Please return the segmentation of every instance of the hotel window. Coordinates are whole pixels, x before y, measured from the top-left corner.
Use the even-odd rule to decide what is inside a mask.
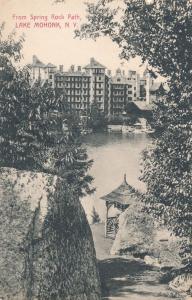
[[[128,90],[128,94],[132,94],[132,93],[131,89],[129,92]]]

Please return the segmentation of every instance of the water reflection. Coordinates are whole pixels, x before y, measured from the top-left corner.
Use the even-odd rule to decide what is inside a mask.
[[[145,140],[143,141],[149,140],[148,135],[144,134],[146,133],[137,134],[131,133],[127,134],[123,134],[118,132],[110,132],[108,133],[97,133],[85,136],[83,139],[84,144],[88,147],[98,147],[105,146],[105,145],[130,143],[137,144],[139,140],[140,141]]]
[[[150,138],[145,133],[139,134],[135,134],[131,133],[127,135],[124,135],[120,133],[97,133],[84,137],[84,143],[88,149],[89,158],[93,159],[94,163],[90,173],[95,178],[94,185],[96,187],[96,191],[93,195],[86,197],[82,200],[82,203],[89,219],[93,204],[103,220],[105,216],[105,204],[103,200],[100,200],[100,197],[110,192],[119,185],[120,185],[123,180],[124,173],[126,173],[128,183],[139,189],[143,190],[145,187],[143,183],[139,181],[141,152],[147,145],[150,141]]]

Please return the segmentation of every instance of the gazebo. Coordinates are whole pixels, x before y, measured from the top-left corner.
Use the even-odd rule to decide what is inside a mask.
[[[105,237],[114,239],[118,230],[119,226],[119,215],[128,208],[130,204],[132,204],[135,200],[136,196],[138,197],[139,192],[127,183],[126,177],[125,173],[124,178],[124,179],[121,185],[107,195],[101,197],[101,199],[105,201],[106,203],[106,210],[105,231]],[[109,209],[112,207],[116,208],[119,210],[119,214],[116,216],[109,217]]]

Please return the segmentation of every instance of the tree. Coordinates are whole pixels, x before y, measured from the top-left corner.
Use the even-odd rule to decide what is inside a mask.
[[[101,222],[99,215],[96,210],[94,206],[92,210],[92,216],[91,214],[92,220],[92,224],[99,223]]]
[[[115,7],[116,2],[112,0],[100,0],[93,4],[87,4],[87,9],[88,15],[86,24],[83,24],[80,31],[76,31],[76,35],[82,38],[86,37],[93,38],[97,38],[101,35],[109,36],[121,49],[121,57],[128,60],[132,57],[140,56],[143,63],[148,63],[148,71],[153,74],[154,70],[162,76],[166,77],[169,87],[169,91],[155,104],[154,117],[154,126],[157,133],[150,148],[145,151],[144,158],[144,170],[142,178],[147,185],[146,204],[150,211],[163,220],[176,235],[182,237],[187,238],[189,247],[192,243],[192,189],[191,180],[192,176],[191,171],[191,150],[192,132],[191,128],[192,112],[191,108],[192,86],[192,61],[191,57],[192,39],[192,2],[188,0],[156,0],[152,1],[136,0],[122,1],[117,3],[122,3],[121,7]]]
[[[82,146],[80,140],[80,135],[76,118],[66,112],[61,97],[57,97],[55,91],[46,83],[41,87],[41,82],[37,82],[31,87],[29,74],[26,68],[19,69],[14,66],[14,62],[18,62],[21,57],[22,44],[25,40],[21,37],[18,41],[14,41],[14,36],[10,35],[6,41],[2,37],[3,25],[0,31],[1,36],[0,45],[0,65],[1,69],[0,82],[0,167],[12,167],[22,170],[38,171],[60,176],[64,178],[70,185],[73,184],[77,190],[79,197],[86,193],[91,193],[93,190],[90,185],[93,178],[86,174],[92,163],[88,158],[86,151]]]
[[[69,243],[68,248],[73,247],[73,251],[81,261],[74,261],[74,270],[78,266],[83,268],[85,263],[82,259],[84,248],[78,257],[78,245],[80,238],[78,240],[78,229],[87,242],[86,255],[93,263],[92,267],[96,269],[94,265],[95,259],[88,226],[78,199],[85,194],[94,192],[91,183],[93,179],[87,172],[93,162],[88,159],[86,150],[81,144],[77,120],[65,111],[61,97],[57,97],[54,90],[46,82],[42,87],[41,82],[36,82],[34,86],[31,86],[29,75],[27,68],[16,68],[16,63],[20,61],[23,42],[23,37],[17,39],[12,33],[7,39],[3,39],[3,24],[0,28],[0,155],[1,187],[5,186],[6,194],[1,191],[3,204],[0,211],[1,215],[2,230],[6,233],[1,232],[2,239],[1,252],[2,256],[1,265],[1,289],[2,297],[7,296],[13,297],[25,281],[25,290],[27,299],[32,299],[37,295],[41,294],[41,299],[50,299],[51,295],[46,294],[47,282],[55,284],[55,296],[57,299],[59,293],[64,291],[57,291],[57,287],[61,285],[67,294],[72,291],[66,288],[68,281],[63,280],[70,268],[64,269],[56,283],[53,272],[54,264],[59,266],[62,261],[52,260],[46,261],[47,250],[52,253],[63,250],[57,244],[65,243],[68,237],[65,240],[66,235],[73,236]],[[44,226],[48,235],[43,232],[41,238],[35,236],[35,227],[38,227],[40,206],[36,208],[34,213],[30,208],[30,202],[28,198],[24,204],[15,192],[16,183],[9,181],[8,175],[14,171],[10,168],[15,168],[18,176],[28,174],[31,181],[40,172],[47,175],[48,183],[45,188],[48,193],[48,213]],[[61,223],[63,227],[67,224],[62,233],[62,240],[58,241],[58,232],[62,231],[60,227]],[[55,175],[57,176],[57,184],[53,193],[52,181]],[[6,271],[8,260],[12,264],[9,269],[13,271],[10,277],[10,271]],[[81,271],[74,278],[82,278]],[[43,282],[42,286],[38,287],[38,280]],[[76,216],[76,222],[73,228],[74,220],[72,215]],[[77,223],[82,224],[80,228],[75,228]],[[9,170],[7,178],[5,168]],[[80,288],[85,283],[83,275],[83,282]],[[18,256],[14,262],[14,255]],[[25,264],[21,258],[25,257]],[[39,195],[39,204],[41,199],[41,195]],[[84,246],[83,240],[80,247]],[[6,255],[10,255],[7,261]],[[59,210],[60,206],[65,209]],[[52,239],[56,238],[53,244]],[[16,272],[20,272],[19,277]]]

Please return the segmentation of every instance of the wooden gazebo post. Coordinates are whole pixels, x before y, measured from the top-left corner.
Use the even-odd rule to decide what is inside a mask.
[[[105,226],[105,236],[107,239],[107,230],[108,218],[109,204],[107,200],[106,203],[106,213]]]

